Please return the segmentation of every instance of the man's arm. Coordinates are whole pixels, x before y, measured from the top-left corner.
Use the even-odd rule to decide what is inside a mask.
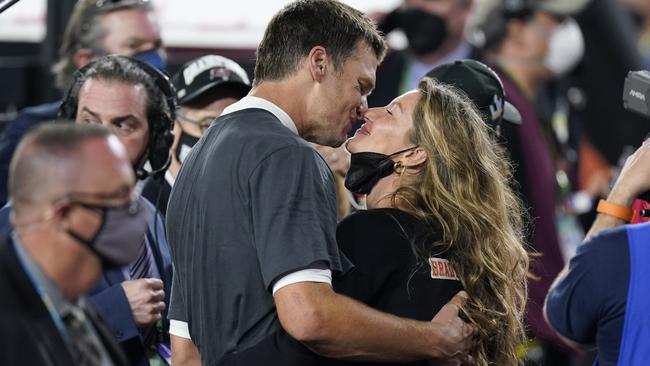
[[[170,335],[171,350],[172,358],[172,365],[177,366],[201,366],[201,361],[199,352],[197,347],[196,347],[191,339],[173,335]]]
[[[458,311],[467,298],[464,292],[457,294],[429,323],[401,318],[375,310],[355,300],[335,293],[329,284],[309,282],[300,282],[280,288],[274,296],[280,321],[284,329],[293,337],[318,354],[328,357],[354,360],[400,362],[428,359],[448,360],[461,362],[465,360],[472,345],[472,340],[475,329],[458,318]]]
[[[650,190],[650,139],[646,139],[640,148],[632,155],[627,159],[615,184],[607,199],[608,202],[630,208],[635,198],[644,192]],[[618,218],[604,214],[598,214],[585,238],[585,241],[591,238],[601,231],[607,229],[619,226],[625,224],[626,222]]]

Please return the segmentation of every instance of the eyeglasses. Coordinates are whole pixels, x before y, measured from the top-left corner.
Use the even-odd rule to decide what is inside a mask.
[[[127,6],[138,5],[143,5],[150,4],[150,0],[95,0],[95,7],[104,11],[111,10],[121,7]]]
[[[69,192],[61,197],[54,201],[54,205],[59,204],[78,205],[85,208],[102,211],[107,208],[120,207],[124,207],[128,206],[130,210],[135,210],[137,203],[140,198],[139,194],[134,193],[132,188],[125,186],[112,193],[71,192]]]
[[[201,133],[204,133],[209,127],[216,117],[207,117],[200,120],[197,120],[190,118],[183,114],[177,112],[176,115],[178,119],[184,122],[190,123],[195,125],[198,126],[201,131]]]

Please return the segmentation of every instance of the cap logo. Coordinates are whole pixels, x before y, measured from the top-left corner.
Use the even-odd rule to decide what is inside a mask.
[[[496,94],[494,94],[492,103],[489,107],[491,116],[491,120],[494,121],[500,119],[503,113],[503,107],[504,103],[503,98],[500,97]]]
[[[229,77],[234,72],[245,84],[249,84],[249,80],[247,75],[243,68],[233,61],[224,57],[216,55],[207,55],[193,62],[183,70],[183,77],[186,85],[190,85],[198,75],[208,70],[211,70],[210,77],[211,79],[220,75],[218,74],[213,74],[213,69],[221,69],[228,74],[221,74]]]
[[[227,80],[229,79],[231,74],[232,74],[232,71],[224,68],[215,68],[210,70],[210,74],[209,79],[212,80],[216,78]]]

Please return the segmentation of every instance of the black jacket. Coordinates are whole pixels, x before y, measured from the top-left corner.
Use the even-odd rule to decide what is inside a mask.
[[[40,297],[37,293],[19,261],[18,257],[9,237],[2,237],[0,241],[0,295],[0,342],[0,365],[56,365],[67,366],[76,364]],[[97,312],[89,305],[83,309],[87,317],[91,321],[110,357],[115,365],[129,365],[111,333],[107,328]]]

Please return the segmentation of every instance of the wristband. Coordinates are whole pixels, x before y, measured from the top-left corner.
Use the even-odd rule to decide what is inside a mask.
[[[597,212],[600,213],[615,217],[627,222],[630,222],[633,216],[633,210],[627,207],[620,205],[611,203],[605,200],[601,199],[597,207]]]

